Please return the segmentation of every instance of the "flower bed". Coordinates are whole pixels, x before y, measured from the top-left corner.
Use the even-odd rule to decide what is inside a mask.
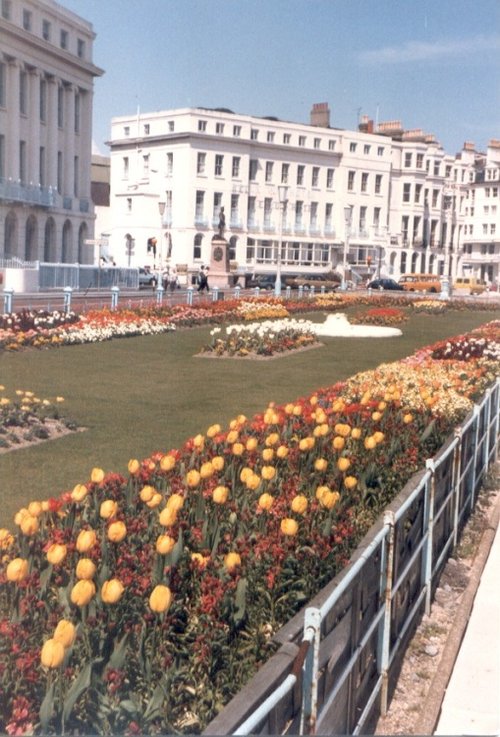
[[[411,307],[413,311],[420,313],[435,315],[436,314],[443,314],[447,311],[448,307],[448,301],[440,301],[435,299],[433,300],[417,300],[412,302]]]
[[[16,390],[13,397],[8,396],[4,386],[0,384],[0,453],[52,438],[77,429],[76,424],[72,421],[61,416],[59,408],[64,401],[63,397],[57,397],[53,400],[39,398],[32,392],[28,390]]]
[[[350,322],[353,324],[362,324],[378,326],[396,326],[408,320],[406,312],[393,307],[377,307],[365,311],[359,312],[350,318]]]
[[[221,328],[215,328],[210,332],[211,340],[202,350],[202,354],[219,356],[240,357],[269,356],[288,352],[317,344],[319,345],[312,323],[302,320],[285,319],[234,325],[228,326],[223,333]]]
[[[387,502],[434,451],[498,373],[498,362],[480,356],[466,360],[432,361],[429,350],[403,363],[388,364],[283,406],[272,405],[251,420],[239,415],[225,430],[216,424],[186,442],[182,448],[129,463],[128,478],[94,468],[90,479],[58,498],[34,502],[17,514],[18,534],[0,531],[3,556],[0,565],[0,729],[11,734],[46,733],[90,734],[199,732],[274,650],[270,636],[344,566],[358,541]],[[499,326],[494,324],[485,329],[491,340],[499,340]]]

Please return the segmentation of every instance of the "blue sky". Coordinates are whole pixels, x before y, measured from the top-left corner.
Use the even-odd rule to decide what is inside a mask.
[[[58,0],[63,5],[92,23],[97,37],[94,46],[94,63],[106,71],[95,83],[93,137],[102,154],[109,152],[104,142],[110,138],[110,121],[113,116],[160,110],[189,106],[224,107],[239,113],[261,116],[272,115],[287,121],[308,123],[313,102],[329,102],[332,127],[355,129],[360,115],[366,114],[375,120],[401,120],[405,128],[420,128],[435,135],[448,153],[459,152],[464,141],[474,141],[479,150],[484,150],[490,138],[500,138],[500,0]]]

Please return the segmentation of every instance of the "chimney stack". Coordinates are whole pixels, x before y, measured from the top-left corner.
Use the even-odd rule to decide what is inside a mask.
[[[374,123],[372,119],[370,119],[368,115],[363,115],[360,122],[358,126],[359,131],[370,134],[374,132]]]
[[[312,126],[330,128],[330,110],[327,102],[323,103],[317,103],[313,104],[310,115],[310,123]]]

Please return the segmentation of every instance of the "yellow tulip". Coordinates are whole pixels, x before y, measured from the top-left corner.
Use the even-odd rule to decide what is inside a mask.
[[[171,509],[177,512],[183,507],[184,503],[184,497],[180,494],[174,493],[167,499],[167,508]]]
[[[239,436],[239,432],[236,430],[231,430],[227,435],[226,441],[228,445],[232,445],[233,444],[237,441]]]
[[[91,559],[87,558],[83,558],[78,561],[76,568],[76,577],[79,579],[86,579],[88,580],[93,579],[96,571],[96,565]]]
[[[28,512],[34,517],[39,517],[42,513],[43,510],[41,502],[37,501],[32,501],[28,506]]]
[[[287,536],[295,536],[298,531],[298,523],[294,519],[290,518],[285,518],[281,521],[280,528],[282,533]]]
[[[281,445],[277,448],[276,453],[277,457],[281,459],[285,459],[288,455],[289,453],[289,449],[286,445]]]
[[[256,438],[252,437],[247,440],[246,445],[246,449],[247,451],[252,452],[258,447],[258,442]]]
[[[193,439],[193,444],[196,449],[201,450],[204,448],[205,437],[201,434],[197,434]]]
[[[91,472],[91,481],[96,484],[101,484],[104,479],[105,475],[104,471],[100,468],[94,467]]]
[[[212,491],[212,496],[214,503],[219,504],[225,504],[227,500],[229,493],[229,489],[225,486],[219,485]]]
[[[271,447],[275,445],[279,442],[280,438],[279,434],[275,432],[274,433],[270,433],[265,439],[265,444],[267,447]]]
[[[329,490],[324,492],[319,501],[320,501],[321,506],[325,507],[326,509],[331,510],[336,504],[340,498],[340,494],[336,491],[331,491]]]
[[[292,511],[298,514],[304,515],[307,510],[308,506],[308,502],[307,498],[303,495],[296,495],[293,499],[291,505]]]
[[[160,467],[162,471],[168,471],[172,470],[175,466],[175,458],[172,454],[168,454],[164,456],[163,456],[160,462]]]
[[[221,428],[220,424],[213,424],[208,428],[206,433],[207,437],[212,438],[219,434],[221,432]]]
[[[345,444],[345,439],[341,436],[338,435],[333,438],[332,445],[335,450],[341,450],[344,448]]]
[[[314,428],[313,433],[314,437],[325,437],[330,431],[329,425],[326,423],[321,423],[323,424],[319,424]]]
[[[411,413],[407,413],[403,416],[403,420],[404,424],[410,424],[413,420],[413,416]]]
[[[63,562],[67,554],[67,546],[63,544],[53,543],[48,549],[46,555],[48,561],[53,565],[58,565]]]
[[[211,461],[213,468],[215,471],[219,471],[223,470],[225,463],[224,458],[221,456],[215,456]]]
[[[259,496],[258,505],[260,509],[267,511],[273,506],[274,498],[268,493],[264,493]]]
[[[158,554],[165,555],[169,554],[173,549],[176,543],[175,539],[168,535],[160,535],[156,541],[156,550]]]
[[[159,523],[163,526],[168,527],[174,525],[177,519],[177,511],[173,508],[169,508],[167,505],[161,512],[159,516]]]
[[[330,493],[330,489],[327,485],[322,485],[317,487],[315,494],[316,497],[320,502],[322,497],[324,493]]]
[[[318,471],[323,472],[327,470],[328,464],[327,460],[323,458],[319,458],[315,460],[314,465],[315,470]]]
[[[119,543],[125,538],[127,533],[127,529],[125,523],[121,521],[115,521],[110,524],[108,530],[107,535],[108,539],[112,542]]]
[[[37,518],[30,515],[26,515],[21,521],[20,527],[24,535],[30,536],[35,535],[39,528],[39,522]]]
[[[140,499],[145,503],[149,502],[152,498],[156,491],[153,486],[145,485],[141,490],[139,494]]]
[[[43,666],[47,668],[58,668],[63,663],[65,652],[64,646],[53,638],[46,641],[42,647],[40,659]]]
[[[346,472],[351,465],[351,460],[345,457],[342,457],[338,459],[337,464],[338,469],[342,472]]]
[[[128,463],[128,470],[131,475],[136,475],[140,470],[141,466],[140,462],[136,459],[130,459]]]
[[[209,461],[202,463],[200,470],[200,476],[202,479],[206,479],[211,477],[214,473],[214,469],[212,463]]]
[[[338,399],[333,402],[332,406],[332,410],[335,412],[342,412],[345,408],[345,403],[342,399]]]
[[[119,579],[114,578],[108,580],[103,583],[101,590],[101,598],[104,603],[110,604],[114,604],[118,602],[122,596],[124,591],[124,587]]]
[[[262,452],[262,457],[265,462],[269,462],[273,460],[274,456],[274,450],[271,448],[265,448]]]
[[[12,545],[14,541],[14,537],[9,530],[5,528],[0,528],[0,550],[4,550],[8,549]]]
[[[245,483],[247,488],[250,490],[256,490],[259,486],[261,482],[261,478],[256,474],[252,473],[252,475],[247,479]]]
[[[360,439],[362,435],[362,432],[360,428],[353,428],[351,432],[351,437],[354,439]]]
[[[244,452],[245,448],[243,444],[239,442],[232,444],[232,451],[233,455],[237,456],[241,456]]]
[[[382,413],[378,411],[374,411],[371,416],[373,421],[376,422],[378,422],[382,417]]]
[[[357,486],[357,480],[355,477],[351,476],[347,476],[344,480],[344,484],[348,490],[353,489]]]
[[[76,543],[76,547],[77,551],[81,553],[85,553],[89,551],[95,544],[97,539],[95,531],[91,529],[86,530],[82,530],[79,534]]]
[[[73,489],[71,493],[71,497],[73,501],[80,502],[84,500],[88,493],[88,490],[86,486],[82,484],[77,484]]]
[[[199,553],[192,553],[191,556],[191,560],[194,564],[196,566],[201,569],[205,568],[208,562],[209,558],[210,557],[206,557]]]
[[[292,414],[295,416],[299,416],[302,415],[302,406],[300,405],[295,405],[293,408]]]
[[[7,566],[6,573],[7,580],[13,582],[18,583],[27,577],[28,573],[28,561],[24,559],[20,558],[15,558],[9,562]]]
[[[101,503],[100,508],[100,517],[104,519],[110,519],[116,515],[118,511],[118,505],[116,501],[112,500],[106,500]]]
[[[377,444],[375,438],[372,436],[367,436],[364,441],[364,445],[365,449],[370,450],[375,448]]]
[[[345,438],[349,436],[351,433],[351,429],[349,425],[344,423],[337,423],[334,428],[335,433]]]
[[[241,565],[241,558],[239,554],[235,552],[230,552],[225,556],[224,560],[224,564],[226,569],[231,572],[237,567]]]
[[[315,441],[313,437],[305,437],[307,438],[302,438],[299,443],[299,449],[304,452],[310,450],[314,445]]]
[[[291,403],[287,403],[285,406],[285,412],[287,415],[291,415],[293,413],[294,405]]]
[[[68,648],[73,644],[76,634],[76,628],[73,623],[67,620],[63,619],[58,622],[58,623],[54,632],[53,638],[56,642],[60,642],[66,650]]]
[[[153,509],[159,506],[163,499],[162,495],[158,492],[155,492],[150,500],[146,503],[149,508]]]
[[[200,482],[200,475],[198,471],[194,469],[187,472],[186,479],[186,483],[190,488],[194,488],[198,486]]]
[[[276,474],[276,470],[274,466],[266,465],[262,467],[261,471],[261,475],[263,479],[268,480],[268,481],[273,479],[274,478]]]
[[[383,432],[377,431],[373,434],[373,437],[376,443],[379,444],[383,441],[385,437]]]
[[[96,588],[94,582],[88,579],[80,579],[73,587],[70,594],[71,602],[76,605],[82,607],[87,605],[92,599],[96,592]]]
[[[253,475],[253,471],[250,467],[245,467],[241,470],[240,475],[240,479],[242,483],[246,483],[247,479],[251,477]]]
[[[167,586],[159,584],[152,591],[149,598],[149,605],[152,610],[157,613],[162,613],[168,610],[172,602],[172,595],[171,590]]]

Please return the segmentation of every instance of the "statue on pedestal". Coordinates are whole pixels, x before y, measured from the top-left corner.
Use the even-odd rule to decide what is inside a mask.
[[[219,238],[223,239],[224,237],[225,225],[225,220],[224,207],[221,207],[219,214],[219,219],[218,230]]]

